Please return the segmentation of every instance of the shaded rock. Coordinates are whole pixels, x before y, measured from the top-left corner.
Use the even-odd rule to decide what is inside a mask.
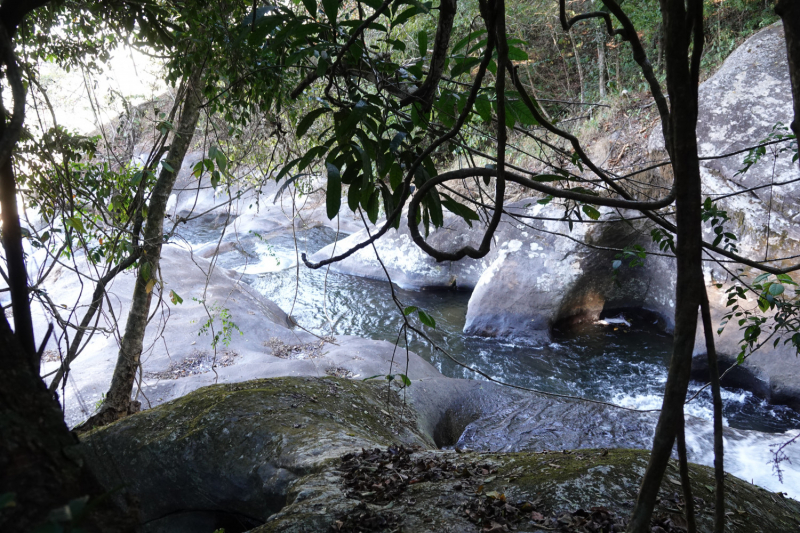
[[[768,136],[779,121],[788,126],[793,115],[793,109],[783,27],[779,22],[751,37],[728,57],[718,72],[701,85],[697,135],[701,157],[718,156],[752,146]],[[800,232],[796,223],[799,215],[796,199],[800,191],[798,183],[780,184],[800,178],[800,167],[791,161],[794,150],[779,151],[791,145],[784,143],[766,148],[766,154],[743,174],[745,154],[701,161],[704,196],[711,197],[738,193],[751,187],[755,190],[717,201],[718,207],[726,210],[730,219],[725,228],[736,235],[739,255],[760,261],[767,257],[791,257],[800,254]],[[722,379],[723,386],[745,388],[775,403],[784,403],[800,410],[800,360],[791,346],[769,342]],[[727,309],[727,291],[734,283],[731,266],[707,262],[705,269],[713,322],[718,327]],[[722,368],[728,368],[736,364],[743,333],[734,320],[715,341]],[[702,327],[698,327],[695,349],[694,376],[703,379],[708,375]],[[655,126],[649,140],[649,149],[654,155],[665,153],[659,126]],[[749,283],[759,272],[746,267],[743,274]],[[706,241],[713,241],[714,235],[708,224],[705,229]],[[796,263],[796,258],[772,263],[784,266]]]
[[[570,443],[595,447],[613,443],[609,436],[614,435],[620,443],[645,446],[652,432],[653,417],[624,411],[617,416],[583,403],[524,393],[485,383],[430,376],[413,380],[412,386],[402,393],[384,383],[334,378],[278,378],[211,386],[127,418],[83,437],[83,454],[106,487],[125,484],[127,492],[141,502],[142,521],[153,531],[185,531],[185,524],[217,524],[234,519],[253,525],[281,509],[292,480],[323,470],[333,458],[352,450],[395,443],[427,449],[455,443],[465,426],[471,427],[469,446],[476,449],[519,448],[542,450]],[[518,404],[538,412],[519,423],[511,423],[504,434],[496,430],[497,412],[510,404]],[[609,419],[596,432],[586,432],[587,422],[597,416]],[[507,423],[524,412],[505,413]],[[583,428],[570,423],[584,416]],[[544,432],[530,431],[541,424],[549,428]]]
[[[436,377],[432,372],[402,391],[383,382],[335,378],[289,377],[210,386],[82,436],[81,453],[106,488],[123,486],[128,498],[138,499],[146,532],[202,532],[225,526],[227,531],[242,531],[268,521],[259,531],[324,531],[338,524],[403,524],[405,531],[428,531],[443,524],[433,513],[454,521],[456,531],[474,531],[474,517],[463,510],[478,493],[504,492],[509,502],[534,501],[541,516],[601,505],[625,517],[646,463],[646,453],[618,450],[590,451],[599,447],[648,446],[656,415],[504,388],[490,383]],[[405,481],[389,488],[382,481],[363,489],[370,475],[365,469],[349,487],[343,483],[338,458],[391,445],[414,451],[409,461],[399,462],[385,475]],[[765,510],[762,500],[777,503],[770,531],[782,531],[782,521],[797,517],[796,502],[774,497],[729,475],[731,508],[743,510],[735,516],[743,527]],[[707,462],[713,433],[708,421],[688,419],[690,453]],[[711,471],[693,466],[697,494],[710,501]],[[736,457],[738,442],[761,434],[725,429],[729,456]],[[665,480],[665,497],[679,490],[673,470]],[[454,443],[459,453],[430,451]],[[468,477],[455,464],[470,462]],[[583,449],[567,453],[561,450],[572,445]],[[750,497],[756,511],[742,504]],[[514,524],[524,531],[525,521]]]
[[[213,531],[221,522],[237,520],[244,526],[256,526],[283,507],[290,483],[300,477],[319,470],[350,449],[394,443],[430,447],[433,443],[417,430],[412,418],[402,417],[402,404],[396,394],[387,395],[387,389],[377,384],[335,379],[284,378],[208,387],[161,406],[127,418],[82,438],[82,454],[106,487],[124,486],[126,491],[138,497],[142,519],[147,531]],[[203,528],[187,529],[186,524],[196,527],[198,522],[204,522]]]
[[[619,268],[617,282],[614,281],[612,264],[617,253],[608,249],[618,249],[637,244],[650,248],[649,233],[644,225],[623,223],[595,224],[575,223],[571,231],[567,223],[556,220],[527,219],[523,217],[563,218],[563,209],[555,205],[542,206],[530,199],[509,205],[509,211],[522,216],[519,220],[506,219],[498,229],[497,238],[498,245],[487,258],[488,266],[481,276],[469,302],[465,331],[469,334],[549,340],[551,328],[558,323],[573,324],[597,320],[601,314],[628,308],[643,308],[654,312],[662,318],[662,326],[668,330],[672,327],[674,285],[671,261],[658,256],[649,256],[645,267],[628,268],[628,260]],[[588,242],[588,248],[575,241]]]
[[[334,466],[296,481],[288,493],[287,506],[255,532],[352,531],[353,524],[394,522],[406,532],[479,531],[507,531],[506,524],[518,531],[540,531],[544,528],[562,531],[580,531],[589,521],[606,518],[608,523],[626,524],[648,457],[647,452],[628,450],[583,450],[570,452],[490,454],[458,454],[451,452],[423,452],[412,455],[418,461],[436,466],[451,463],[466,477],[416,482],[388,503],[378,505],[360,501],[358,494],[348,497],[341,473]],[[793,532],[800,524],[800,505],[729,476],[726,504],[732,511],[727,530],[734,532]],[[654,515],[654,524],[666,531],[682,531],[684,525],[677,464],[670,462]],[[707,467],[689,465],[697,507],[698,531],[709,532],[713,530],[713,494],[706,487],[713,486],[713,471]],[[486,512],[493,507],[501,512]]]

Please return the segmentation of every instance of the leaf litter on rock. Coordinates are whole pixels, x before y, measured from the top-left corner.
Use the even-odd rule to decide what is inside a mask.
[[[497,490],[484,491],[485,485],[497,478],[498,468],[485,459],[455,462],[445,455],[423,454],[413,457],[417,449],[393,445],[383,450],[379,448],[364,449],[359,453],[349,453],[342,456],[339,470],[349,498],[360,501],[355,509],[337,520],[331,527],[331,531],[340,532],[402,530],[402,518],[386,511],[397,503],[415,506],[418,500],[412,498],[399,498],[411,484],[456,480],[451,488],[468,499],[459,506],[459,512],[468,520],[480,528],[481,533],[500,533],[532,528],[536,531],[556,531],[564,533],[620,533],[625,531],[628,520],[602,505],[570,512],[545,510],[540,499],[509,501],[504,493]],[[651,521],[652,533],[686,533],[686,522],[681,513],[684,503],[676,492],[671,498],[662,498],[659,502],[669,513],[659,512]],[[695,498],[697,508],[703,507],[705,501]],[[515,476],[525,474],[517,468],[511,473]],[[379,509],[370,509],[370,506],[384,506]]]
[[[227,367],[235,364],[238,353],[231,351],[224,351],[214,356],[204,351],[194,350],[190,355],[181,361],[177,362],[172,362],[166,370],[159,372],[145,372],[144,377],[152,379],[176,379],[209,372],[216,367]]]

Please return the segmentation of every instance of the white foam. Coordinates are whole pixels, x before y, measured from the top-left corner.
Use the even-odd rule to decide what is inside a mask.
[[[725,471],[739,478],[774,492],[783,492],[795,499],[800,499],[800,442],[787,446],[784,450],[787,460],[780,463],[783,481],[779,477],[774,468],[774,451],[782,444],[797,436],[800,430],[796,430],[778,434],[771,434],[754,431],[729,429],[723,439],[724,449],[724,463]],[[690,461],[713,467],[713,428],[710,422],[687,418],[686,434],[687,450]]]

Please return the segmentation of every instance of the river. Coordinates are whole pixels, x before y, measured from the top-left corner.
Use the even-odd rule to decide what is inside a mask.
[[[631,326],[594,324],[554,334],[551,342],[543,344],[468,336],[462,334],[470,293],[462,291],[410,291],[394,288],[403,305],[414,305],[428,312],[436,321],[436,329],[425,328],[434,342],[452,356],[502,382],[545,391],[596,399],[639,409],[658,409],[665,384],[672,337],[654,327],[651,316],[631,310],[622,313]],[[297,266],[298,253],[313,253],[335,240],[336,232],[324,226],[310,229],[243,240],[237,252],[220,255],[218,265],[241,272],[242,280],[276,303],[306,329],[320,335],[352,335],[395,342],[404,348],[407,337],[399,335],[402,317],[392,298],[389,282],[360,278]],[[798,444],[786,452],[797,460],[781,463],[783,481],[773,472],[772,449],[798,433],[800,413],[781,405],[773,405],[745,390],[723,389],[724,425],[739,430],[726,439],[726,471],[767,488],[800,499],[800,452]],[[408,336],[408,347],[449,377],[486,379],[454,362],[443,351],[433,348],[430,343],[413,334]],[[692,460],[711,465],[710,424],[690,419],[687,424],[687,440]],[[707,421],[712,419],[711,394],[706,388],[687,407],[687,414]],[[194,246],[219,237],[218,231],[184,230],[183,237]],[[690,396],[702,389],[703,383],[691,382]]]

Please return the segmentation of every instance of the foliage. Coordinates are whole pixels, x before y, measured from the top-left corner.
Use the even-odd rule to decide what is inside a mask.
[[[732,233],[725,230],[724,224],[730,220],[726,211],[718,208],[716,204],[712,202],[711,198],[706,198],[702,206],[702,210],[701,215],[703,222],[710,222],[715,236],[712,245],[717,246],[723,243],[723,249],[733,252],[739,252],[735,242],[738,238]]]
[[[780,143],[779,148],[773,150],[772,156],[776,157],[782,153],[793,152],[792,163],[798,162],[798,147],[797,143],[783,143],[783,141],[790,141],[796,139],[796,135],[789,133],[789,128],[780,122],[773,126],[772,130],[769,135],[758,143],[759,145],[749,150],[743,162],[743,167],[734,175],[744,174],[763,157],[767,154],[767,149],[769,144]]]
[[[233,322],[230,310],[222,306],[216,301],[209,308],[204,300],[193,298],[197,303],[202,305],[208,314],[208,318],[206,322],[202,324],[198,332],[198,336],[212,334],[211,347],[216,349],[220,341],[224,346],[229,346],[232,339],[233,332],[235,331],[242,335],[243,333],[237,325]],[[214,326],[216,321],[220,322],[221,327],[217,330]]]
[[[736,279],[736,283],[726,290],[728,299],[725,306],[730,309],[723,317],[717,333],[721,334],[730,321],[735,320],[743,333],[743,337],[737,359],[739,363],[743,362],[746,356],[774,338],[772,347],[777,347],[782,339],[784,344],[790,343],[800,353],[800,303],[797,299],[797,288],[794,297],[788,296],[787,289],[799,286],[788,274],[758,274],[750,284],[745,283],[745,274],[740,274]],[[751,301],[748,295],[755,298],[755,305],[747,306]]]
[[[109,162],[100,160],[95,157],[99,137],[84,137],[57,126],[45,132],[40,140],[29,136],[18,150],[19,173],[18,178],[20,185],[27,188],[26,203],[44,220],[44,230],[32,229],[30,233],[31,244],[36,248],[46,248],[53,254],[71,258],[78,250],[85,250],[87,259],[93,264],[116,263],[133,251],[133,242],[128,238],[138,213],[136,201],[137,192],[149,190],[156,178],[152,170],[129,164],[115,169]]]

